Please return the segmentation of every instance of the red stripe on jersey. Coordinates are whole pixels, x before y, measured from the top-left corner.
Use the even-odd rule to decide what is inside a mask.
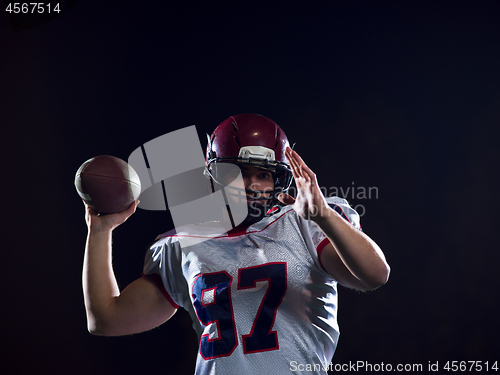
[[[164,286],[160,275],[155,273],[155,274],[146,275],[144,274],[141,276],[146,277],[147,277],[152,280],[159,289],[164,296],[171,304],[174,308],[178,309],[179,307],[172,299],[169,294],[166,290]]]
[[[249,226],[244,226],[242,227],[236,227],[232,229],[226,233],[228,237],[234,237],[246,234],[246,231]],[[221,237],[216,237],[219,238]]]
[[[317,247],[316,249],[318,257],[319,262],[322,268],[322,269],[326,271],[325,268],[321,262],[321,254],[323,250],[330,242],[328,238],[324,238]]]

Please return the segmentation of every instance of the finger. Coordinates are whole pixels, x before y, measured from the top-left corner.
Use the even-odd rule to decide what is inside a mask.
[[[306,164],[305,163],[298,153],[294,150],[291,150],[291,152],[292,156],[296,159],[298,163],[302,164]]]
[[[290,161],[290,167],[292,174],[292,175],[296,181],[299,178],[298,171],[297,167],[296,167],[292,161]]]
[[[289,151],[287,156],[290,162],[291,168],[296,182],[296,184],[301,177],[303,180],[306,183],[311,185],[316,184],[316,180],[314,172],[308,167],[304,161],[297,152],[289,148],[285,151]],[[312,190],[310,186],[309,190]]]
[[[289,162],[290,168],[292,171],[293,174],[295,168],[293,158],[291,153],[291,149],[288,147],[285,151],[285,155]]]
[[[298,165],[299,159],[298,157],[297,159],[298,153],[290,148],[288,148],[286,152],[288,159],[296,165]]]
[[[90,207],[88,203],[82,200],[83,203],[85,207],[85,212],[89,214],[90,215],[95,215],[95,216],[99,215],[99,212]]]
[[[311,177],[315,176],[314,175],[314,172],[305,164],[306,163],[302,161],[300,164],[301,165],[301,169]]]
[[[307,165],[297,152],[292,150],[295,161],[300,167],[300,170],[303,177],[305,177],[308,182],[314,183],[315,181],[315,174]]]
[[[84,204],[85,214],[85,221],[87,221],[89,216],[90,216],[89,209],[89,208],[85,201],[82,200],[83,204]]]
[[[301,165],[301,169],[303,177],[305,178],[308,183],[313,184],[314,182],[314,173],[305,165]]]
[[[297,180],[301,179],[305,182],[307,182],[309,181],[305,178],[307,177],[301,165],[295,163],[293,167],[293,171],[295,172],[294,178],[295,176],[295,180],[297,183]]]
[[[291,170],[292,170],[292,173],[295,179],[299,178],[301,175],[300,171],[300,167],[295,158],[293,154],[291,149],[286,150],[289,151],[287,155],[286,155],[289,161]]]
[[[132,213],[135,213],[140,202],[141,201],[137,200],[133,202],[129,208],[130,210],[132,207],[133,212],[132,210]]]
[[[298,175],[303,176],[304,176],[304,174],[303,167],[306,166],[305,162],[303,161],[296,151],[292,150],[290,150],[290,158],[291,162],[295,167]]]
[[[295,165],[296,165],[295,156],[294,158],[293,150],[291,148],[287,148],[285,152],[285,155],[290,162],[291,163]]]
[[[130,206],[126,209],[118,214],[122,220],[126,220],[133,214],[134,214],[140,201],[139,200],[135,200],[137,201],[132,202]]]
[[[291,149],[291,153],[295,164],[303,169],[303,168],[308,166],[306,164],[304,161],[296,151],[292,150]]]
[[[295,199],[291,196],[287,194],[283,193],[280,193],[278,196],[278,200],[282,203],[286,205],[291,205],[295,203]]]

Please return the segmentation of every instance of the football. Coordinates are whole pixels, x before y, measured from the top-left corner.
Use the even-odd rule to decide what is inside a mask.
[[[90,159],[83,163],[77,171],[75,177],[75,187],[80,197],[92,208],[102,214],[111,214],[121,212],[128,208],[139,196],[141,192],[141,185],[139,177],[135,170],[126,162],[116,157],[107,155],[101,155]]]

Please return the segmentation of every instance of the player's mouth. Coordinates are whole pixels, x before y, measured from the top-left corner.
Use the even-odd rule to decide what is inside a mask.
[[[269,195],[271,194],[267,193],[264,193],[253,191],[249,195],[247,191],[246,200],[248,205],[253,204],[263,205],[270,199]]]

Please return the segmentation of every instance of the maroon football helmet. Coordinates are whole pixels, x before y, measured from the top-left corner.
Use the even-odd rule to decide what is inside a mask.
[[[272,172],[274,180],[274,191],[270,199],[270,205],[275,204],[277,195],[282,192],[286,192],[290,186],[292,179],[292,174],[284,153],[289,144],[286,135],[278,125],[270,119],[256,114],[237,114],[222,122],[208,138],[208,143],[206,153],[206,171],[214,181],[218,184],[217,163],[233,163],[239,165],[250,165],[263,168]],[[256,197],[258,192],[254,192]]]

